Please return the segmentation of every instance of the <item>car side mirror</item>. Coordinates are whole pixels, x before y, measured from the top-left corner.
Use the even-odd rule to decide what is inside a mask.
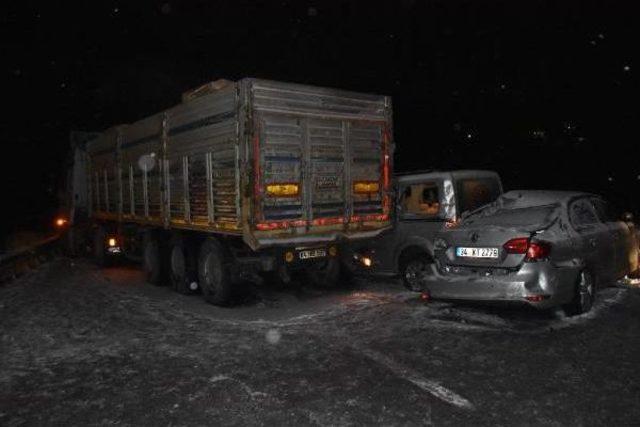
[[[622,221],[632,223],[634,220],[634,215],[630,212],[624,212],[622,216]]]

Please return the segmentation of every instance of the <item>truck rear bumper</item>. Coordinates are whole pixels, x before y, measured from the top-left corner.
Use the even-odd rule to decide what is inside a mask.
[[[327,244],[333,242],[340,242],[350,240],[371,238],[376,236],[389,228],[389,227],[377,228],[379,229],[346,233],[342,232],[335,232],[323,234],[312,234],[288,237],[281,235],[277,237],[258,237],[256,240],[260,248],[279,246],[307,246]]]

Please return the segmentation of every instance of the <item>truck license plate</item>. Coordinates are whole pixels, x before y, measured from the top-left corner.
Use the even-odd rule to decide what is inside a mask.
[[[310,259],[315,258],[326,257],[327,254],[325,249],[311,249],[313,250],[308,250],[300,251],[299,254],[299,258],[302,260]]]
[[[471,247],[456,247],[456,254],[458,257],[479,258],[498,258],[499,254],[498,248],[493,248]]]

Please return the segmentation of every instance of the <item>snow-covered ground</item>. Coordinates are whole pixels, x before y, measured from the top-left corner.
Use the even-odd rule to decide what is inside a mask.
[[[361,279],[343,290],[325,291],[303,287],[276,290],[268,287],[250,286],[234,308],[208,306],[197,296],[186,297],[143,283],[142,274],[133,266],[99,270],[86,261],[59,259],[0,289],[0,425],[43,424],[82,425],[92,424],[159,425],[356,425],[367,424],[402,425],[538,425],[629,425],[640,419],[640,288],[619,286],[602,290],[593,312],[569,319],[559,312],[544,312],[421,301],[416,294],[405,292],[394,279]]]

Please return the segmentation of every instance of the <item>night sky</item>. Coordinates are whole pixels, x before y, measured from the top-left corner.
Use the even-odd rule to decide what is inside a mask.
[[[0,116],[0,136],[4,153],[0,178],[6,230],[21,223],[32,223],[39,214],[51,215],[68,154],[69,130],[101,130],[115,124],[131,122],[178,103],[183,91],[217,78],[237,79],[249,76],[393,95],[397,170],[467,168],[492,168],[502,174],[506,188],[580,189],[600,193],[617,202],[620,207],[640,214],[640,163],[638,101],[638,18],[629,1],[410,1],[375,2],[302,0],[254,1],[84,1],[4,2],[0,15],[3,112]]]

